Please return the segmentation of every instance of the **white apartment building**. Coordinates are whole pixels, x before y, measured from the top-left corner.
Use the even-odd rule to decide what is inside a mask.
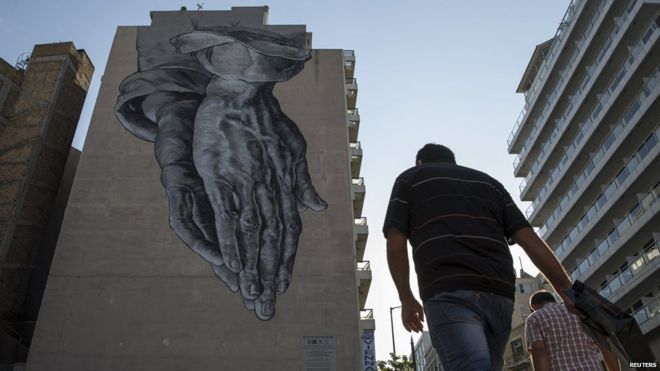
[[[515,155],[514,176],[524,178],[520,184],[521,200],[531,202],[526,215],[553,249],[574,280],[581,280],[635,316],[656,355],[660,355],[660,316],[655,315],[660,309],[660,219],[660,166],[658,162],[660,131],[660,105],[657,99],[660,92],[660,54],[658,49],[660,2],[647,0],[572,0],[553,38],[537,46],[517,90],[525,94],[525,105],[508,139],[508,152]]]

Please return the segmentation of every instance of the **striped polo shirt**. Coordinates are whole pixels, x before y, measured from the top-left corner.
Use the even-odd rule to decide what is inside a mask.
[[[519,229],[531,226],[505,189],[497,180],[482,172],[470,168],[448,163],[429,163],[413,167],[400,174],[394,184],[383,228],[385,235],[392,226],[407,236],[413,250],[413,258],[422,300],[428,299],[441,291],[474,290],[498,294],[514,299],[515,275],[511,254],[509,250],[510,236]]]

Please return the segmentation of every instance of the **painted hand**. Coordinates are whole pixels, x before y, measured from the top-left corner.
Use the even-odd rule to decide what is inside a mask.
[[[254,311],[259,319],[266,320],[271,319],[275,311],[275,296],[285,292],[289,284],[299,236],[302,228],[298,209],[324,210],[328,205],[317,194],[308,175],[305,157],[305,142],[297,128],[280,110],[274,97],[267,91],[254,93],[248,106],[239,103],[240,110],[236,109],[236,100],[208,95],[199,108],[195,121],[193,145],[193,155],[195,166],[201,177],[213,211],[218,242],[224,264],[230,271],[238,275],[239,286],[246,306]]]
[[[170,225],[178,236],[195,252],[210,263],[216,275],[234,292],[238,291],[238,276],[225,266],[217,241],[215,226],[212,222],[213,218],[213,213],[205,192],[202,181],[197,172],[192,161],[193,118],[199,102],[194,100],[163,104],[155,118],[160,126],[155,142],[156,157],[161,169],[161,181],[166,191],[169,202],[170,212]]]

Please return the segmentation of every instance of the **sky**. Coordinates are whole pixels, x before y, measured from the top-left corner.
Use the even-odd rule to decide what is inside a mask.
[[[390,308],[400,305],[387,267],[384,238],[380,232],[393,181],[399,173],[412,166],[417,149],[429,142],[444,144],[454,151],[459,164],[484,171],[501,181],[515,200],[519,200],[520,179],[513,176],[513,156],[507,153],[507,139],[524,104],[524,97],[515,91],[536,45],[552,38],[569,4],[570,0],[473,0],[453,1],[337,0],[329,1],[309,0],[215,1],[199,1],[205,10],[227,10],[234,6],[269,6],[269,23],[274,24],[306,24],[313,37],[313,48],[354,50],[356,57],[355,75],[359,87],[357,104],[361,119],[359,137],[364,153],[361,171],[367,189],[363,213],[368,219],[370,233],[364,259],[371,261],[372,281],[366,307],[373,309],[376,322],[376,350],[378,359],[388,358],[394,336],[398,354],[410,354],[410,336],[400,324],[400,310],[394,309],[394,335],[390,329]],[[183,6],[194,12],[196,1],[144,0],[4,0],[0,16],[0,57],[13,64],[22,53],[31,51],[33,44],[72,40],[77,47],[86,50],[96,69],[74,140],[74,148],[83,148],[85,136],[116,28],[120,25],[148,25],[150,10],[176,10]],[[516,269],[520,269],[520,259],[526,272],[535,274],[539,272],[518,246],[513,246],[512,253]],[[524,212],[529,203],[517,202]],[[412,275],[413,292],[417,286]]]

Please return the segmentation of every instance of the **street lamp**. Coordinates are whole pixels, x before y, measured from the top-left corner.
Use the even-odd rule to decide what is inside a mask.
[[[396,350],[395,343],[394,335],[393,318],[392,313],[394,309],[401,308],[401,306],[397,306],[393,307],[390,307],[390,311],[391,329],[392,343],[393,349],[393,353],[396,354]]]

